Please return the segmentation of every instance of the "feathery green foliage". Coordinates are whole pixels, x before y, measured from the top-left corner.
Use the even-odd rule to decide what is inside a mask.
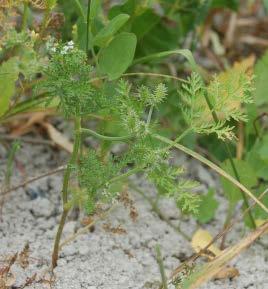
[[[48,66],[44,68],[43,72],[46,79],[37,86],[38,91],[44,91],[49,98],[49,102],[56,98],[59,98],[59,108],[65,117],[81,116],[86,115],[91,112],[96,111],[95,91],[90,82],[90,75],[92,68],[87,63],[87,57],[85,53],[79,49],[73,48],[73,44],[71,43],[64,46],[62,44],[55,48],[55,52],[53,52]]]
[[[142,1],[126,0],[113,5],[107,2],[104,9],[102,1],[87,1],[88,5],[86,12],[85,1],[42,0],[10,1],[1,2],[0,21],[0,92],[0,119],[25,111],[24,105],[36,109],[35,103],[57,104],[59,112],[65,117],[74,120],[74,143],[72,152],[64,174],[62,190],[63,210],[55,241],[52,265],[56,266],[61,235],[69,210],[76,206],[85,209],[86,213],[93,214],[97,212],[99,207],[111,206],[117,199],[129,177],[138,173],[154,185],[157,195],[153,203],[157,206],[158,197],[172,198],[180,210],[184,213],[194,214],[199,221],[205,223],[213,218],[217,205],[212,192],[202,197],[196,192],[197,182],[188,179],[182,168],[171,164],[170,148],[176,143],[178,148],[182,139],[191,131],[204,135],[216,134],[220,140],[232,140],[231,156],[237,128],[236,123],[248,121],[244,105],[253,103],[252,92],[252,78],[247,72],[248,64],[235,64],[233,68],[214,76],[208,85],[197,71],[202,71],[195,62],[191,52],[186,49],[178,50],[177,46],[185,46],[186,34],[192,30],[190,47],[194,47],[196,43],[194,28],[202,22],[211,9],[219,7],[228,7],[235,10],[239,1],[203,0]],[[245,153],[248,164],[243,160],[239,160],[222,167],[251,190],[267,179],[267,151],[266,147],[267,139],[258,133],[254,118],[258,118],[256,112],[250,117],[251,129],[247,136],[252,153],[241,152],[240,159]],[[178,97],[174,83],[148,83],[139,77],[146,74],[180,80],[177,76],[164,75],[165,68],[144,66],[147,62],[170,56],[174,55],[176,73],[181,71],[181,56],[187,59],[193,72],[188,80],[184,80],[179,92],[182,101],[180,107],[182,113],[178,113]],[[233,206],[241,199],[241,194],[228,183],[222,181],[226,194]],[[257,87],[263,91],[258,91],[256,95],[265,95],[265,85],[260,81],[265,67],[265,58],[257,67]],[[168,133],[174,137],[175,141],[163,137],[158,134],[163,120],[168,122]],[[137,85],[119,78],[126,77],[125,71],[138,64],[129,76],[138,75]],[[83,147],[83,139],[88,134],[96,140],[96,147],[89,149]],[[235,173],[234,165],[242,172],[246,167],[247,177],[253,181],[249,183]],[[96,116],[95,131],[85,127],[89,116]],[[32,7],[40,9],[43,14],[41,21],[34,22],[35,13],[31,13]],[[113,142],[120,142],[124,144],[119,153],[112,153]],[[184,147],[183,151],[206,163],[206,159]],[[31,98],[32,88],[37,81],[35,97]],[[70,186],[72,177],[76,178],[75,186]],[[49,36],[51,31],[56,38],[63,38],[58,41]],[[57,13],[50,14],[57,3]],[[253,216],[267,216],[260,211]],[[51,42],[60,43],[49,49]],[[59,19],[63,11],[65,22]],[[170,128],[170,123],[174,123],[175,130]],[[141,68],[143,72],[137,72],[136,68]],[[260,102],[266,104],[264,97]],[[240,169],[238,163],[244,164]],[[196,145],[192,141],[191,148]],[[14,10],[8,12],[8,7]],[[259,139],[255,141],[257,134]]]
[[[194,72],[188,79],[188,83],[182,83],[182,90],[180,93],[184,102],[182,110],[187,124],[195,131],[202,134],[210,134],[215,133],[219,139],[225,140],[234,138],[234,134],[233,132],[234,126],[229,124],[230,120],[239,121],[247,121],[247,118],[245,114],[241,109],[241,105],[244,103],[252,103],[253,100],[251,96],[252,88],[252,78],[250,78],[243,73],[237,73],[237,71],[232,71],[223,79],[216,75],[211,82],[206,86],[200,75]],[[219,118],[216,122],[212,115],[215,113]],[[211,105],[211,109],[207,103],[206,98],[208,99]]]

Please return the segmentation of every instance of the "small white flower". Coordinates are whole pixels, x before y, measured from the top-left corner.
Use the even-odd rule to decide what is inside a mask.
[[[67,45],[72,48],[74,47],[74,42],[73,41],[69,41],[68,43],[67,41]]]

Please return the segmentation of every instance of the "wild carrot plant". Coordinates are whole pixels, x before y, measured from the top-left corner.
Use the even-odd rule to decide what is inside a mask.
[[[183,84],[180,90],[184,103],[177,111],[182,111],[189,127],[182,135],[177,137],[175,141],[170,140],[158,134],[159,126],[157,118],[157,110],[159,105],[165,102],[168,94],[166,87],[162,82],[153,87],[142,86],[134,87],[128,82],[122,79],[117,81],[104,80],[102,87],[97,86],[98,79],[93,77],[94,68],[87,64],[87,57],[86,53],[74,47],[72,43],[56,46],[52,49],[49,65],[43,70],[44,80],[37,86],[38,91],[45,92],[49,102],[58,97],[58,108],[65,118],[72,119],[74,123],[74,144],[73,151],[64,174],[62,192],[63,210],[54,246],[52,261],[53,267],[56,267],[59,251],[59,244],[62,232],[68,213],[73,206],[82,205],[88,214],[92,214],[101,204],[114,202],[118,199],[121,187],[128,177],[137,173],[141,173],[156,186],[160,195],[171,196],[182,211],[195,214],[198,210],[199,198],[197,194],[193,193],[193,189],[198,185],[195,181],[187,180],[183,177],[183,169],[169,165],[170,149],[178,144],[189,131],[206,134],[216,134],[221,140],[232,139],[234,127],[229,125],[230,119],[244,121],[246,117],[237,107],[228,108],[228,104],[235,98],[241,103],[251,101],[250,94],[250,79],[241,77],[239,87],[242,93],[238,95],[232,93],[215,78],[207,87],[199,74],[195,73]],[[100,141],[125,143],[126,147],[120,155],[112,155],[108,150],[104,157],[97,150],[89,149],[85,152],[82,148],[82,141],[85,136],[92,136]],[[108,134],[104,135],[83,125],[86,115],[97,113],[110,119],[116,124],[120,134],[115,136]],[[73,189],[69,185],[72,174],[77,177],[77,188]],[[221,119],[212,119],[211,112],[221,114]],[[211,107],[206,102],[206,96],[211,100]]]
[[[245,207],[249,207],[248,197],[254,199],[267,214],[267,209],[247,187],[255,185],[258,178],[245,186],[239,182],[243,179],[239,172],[239,165],[232,157],[231,146],[236,140],[236,123],[246,122],[248,118],[244,107],[252,104],[252,76],[247,73],[243,65],[234,67],[206,82],[190,51],[176,49],[178,42],[182,43],[187,32],[191,31],[216,4],[210,6],[209,1],[180,1],[181,7],[176,1],[171,5],[166,5],[168,1],[159,4],[161,9],[155,9],[151,1],[127,1],[111,7],[107,13],[102,9],[101,0],[83,1],[58,1],[67,21],[62,31],[64,40],[57,40],[47,35],[47,31],[53,24],[51,13],[57,3],[53,0],[4,1],[4,9],[11,7],[21,12],[21,25],[15,28],[11,21],[7,22],[7,14],[0,11],[1,45],[0,87],[3,93],[0,103],[0,121],[5,121],[16,114],[48,105],[55,107],[64,118],[73,122],[73,149],[63,176],[62,193],[62,213],[54,244],[52,259],[53,268],[57,265],[61,236],[70,210],[77,206],[84,209],[87,214],[93,214],[105,205],[117,202],[121,191],[130,176],[137,174],[141,175],[154,184],[159,196],[171,197],[183,212],[197,215],[201,200],[195,190],[198,185],[196,181],[186,179],[183,168],[172,165],[169,160],[171,148],[176,148],[197,159],[217,172],[240,189],[242,193],[237,196],[237,192],[230,194],[230,213],[242,195]],[[225,147],[233,173],[228,173],[207,159],[182,144],[183,139],[193,133],[213,136],[226,143]],[[188,60],[193,73],[186,79],[157,72],[125,72],[132,66],[163,58],[171,55],[182,56]],[[183,124],[174,122],[176,135],[171,138],[163,136],[161,129],[161,111],[171,106],[173,110],[173,115],[179,115]],[[151,82],[147,85],[133,83],[126,80],[128,76],[153,77],[176,80],[175,89],[175,103],[171,104],[171,96],[167,84],[160,82]],[[30,16],[31,7],[43,11],[43,18],[36,33]],[[16,81],[21,81],[29,89],[35,86],[35,96],[25,100],[24,87],[17,89]],[[101,149],[85,148],[83,139],[89,136],[97,140]],[[89,116],[99,117],[102,127],[92,129],[87,120]],[[256,147],[248,157],[256,160],[258,146],[265,147],[266,142],[256,143]],[[165,16],[173,23],[179,12],[179,20],[175,23],[178,29],[171,29],[166,23]],[[111,146],[118,143],[124,144],[121,153],[112,153]],[[253,213],[248,209],[248,215],[253,228],[255,224]],[[258,175],[265,178],[267,174],[262,171]],[[180,15],[181,11],[188,11],[188,15]],[[234,9],[233,4],[226,4],[229,8]],[[262,161],[267,163],[265,152]],[[8,24],[4,28],[2,22]],[[164,39],[167,34],[168,42]],[[211,202],[210,195],[206,195]]]

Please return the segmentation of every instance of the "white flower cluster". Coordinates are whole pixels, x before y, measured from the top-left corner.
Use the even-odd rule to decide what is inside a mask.
[[[63,55],[67,54],[68,52],[74,49],[74,42],[72,41],[67,42],[67,45],[63,46],[63,47],[60,53]]]
[[[73,41],[69,41],[65,46],[63,46],[60,52],[60,54],[65,55],[69,52],[74,49],[74,43]],[[54,53],[57,51],[58,44],[52,43],[53,42],[47,44],[47,46],[48,50]]]

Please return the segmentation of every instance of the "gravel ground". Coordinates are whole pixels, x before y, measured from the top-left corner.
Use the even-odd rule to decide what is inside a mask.
[[[190,244],[170,226],[159,218],[151,209],[149,203],[140,196],[132,192],[131,194],[138,212],[137,220],[133,222],[129,216],[129,211],[120,205],[105,219],[97,223],[93,232],[88,232],[64,247],[60,255],[58,266],[55,271],[57,278],[52,288],[61,289],[133,289],[158,288],[160,277],[159,271],[155,256],[155,245],[160,244],[165,266],[168,275],[184,260],[193,253]],[[37,280],[44,276],[48,279],[46,272],[50,261],[50,256],[61,208],[60,198],[61,180],[61,173],[40,180],[10,194],[6,200],[3,211],[3,218],[0,224],[0,261],[23,249],[27,242],[30,247],[30,264],[26,269],[22,269],[20,265],[16,263],[11,270],[16,279],[12,288],[21,288],[27,278],[37,273]],[[232,280],[212,281],[202,287],[203,289],[250,288],[268,288],[268,252],[258,244],[254,244],[251,248],[235,259],[232,264],[239,270],[241,275]],[[16,161],[16,168],[12,180],[14,184],[22,181],[26,178],[47,171],[64,163],[66,158],[66,154],[41,145],[33,145],[27,144],[22,147]],[[185,157],[176,155],[174,161],[185,164],[193,176],[202,183],[201,190],[205,191],[208,186],[218,187],[216,176],[204,168],[198,163]],[[164,198],[159,204],[169,219],[175,224],[180,224],[183,230],[190,235],[197,229],[196,222],[185,217],[181,218],[173,202]],[[216,234],[223,224],[226,201],[219,195],[220,204],[215,220],[205,226],[212,234]],[[82,225],[74,212],[69,219],[64,231],[63,239],[77,231]],[[234,229],[228,236],[228,243],[239,241],[245,233],[242,224],[237,224]],[[137,178],[133,180],[146,194],[154,194],[154,189],[141,179]],[[4,174],[6,152],[5,148],[0,146],[0,174]],[[104,229],[104,224],[114,227],[120,225],[123,230],[121,234],[114,234]],[[30,284],[27,288],[48,288],[48,283]],[[267,235],[262,241],[268,242]]]

